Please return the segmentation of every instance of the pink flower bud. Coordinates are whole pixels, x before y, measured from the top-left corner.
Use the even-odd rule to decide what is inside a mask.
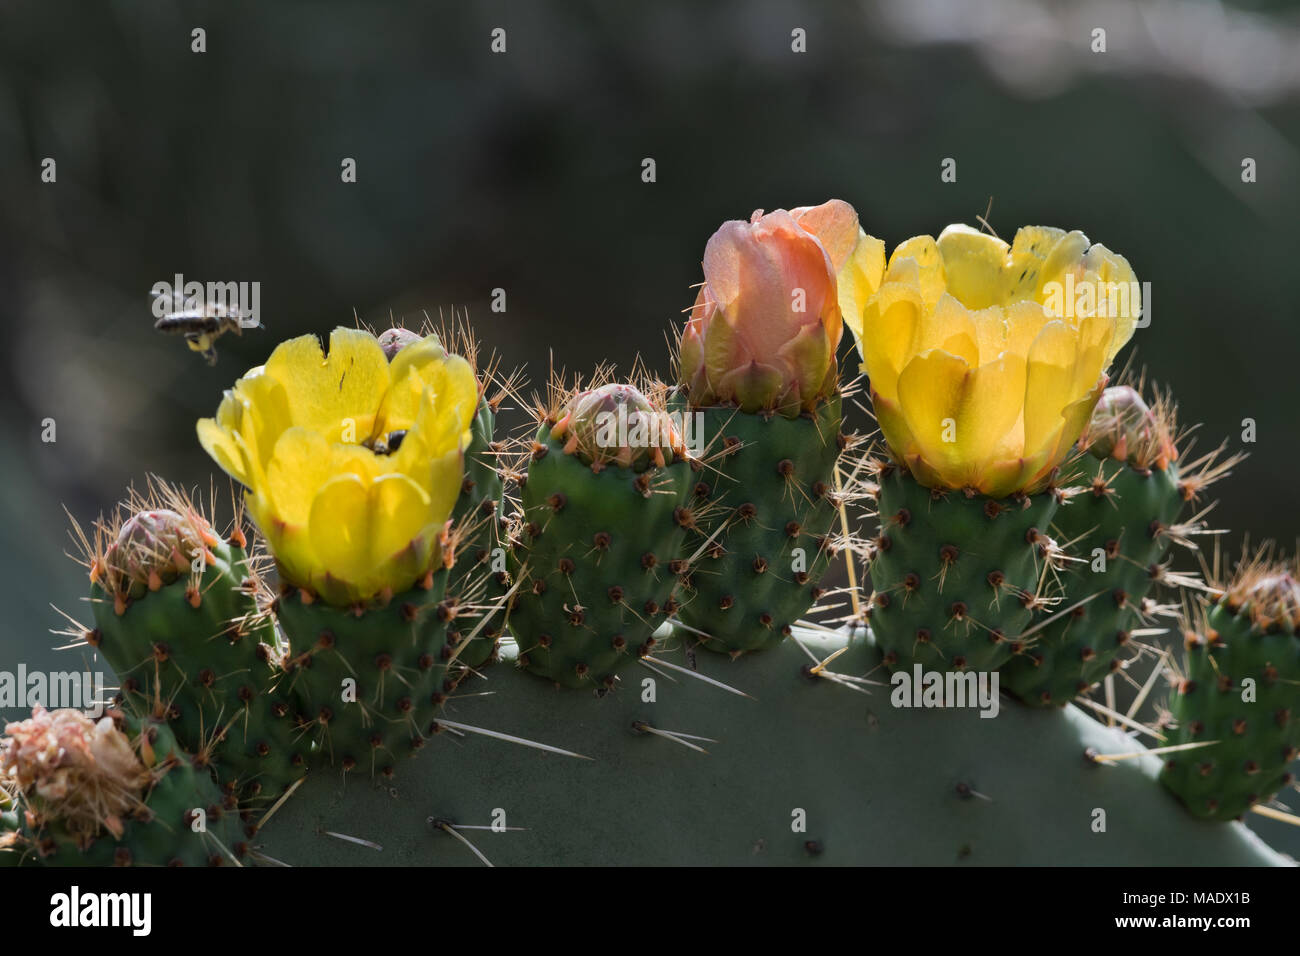
[[[837,295],[836,266],[821,240],[784,209],[764,215],[757,211],[749,222],[728,221],[707,242],[703,263],[705,278],[680,343],[680,378],[695,406],[735,402],[744,411],[774,410],[791,417],[811,408],[837,388],[836,350],[843,330]],[[837,250],[843,245],[851,252],[840,204],[797,210],[805,222],[825,227]],[[857,221],[852,217],[853,243],[857,238]]]

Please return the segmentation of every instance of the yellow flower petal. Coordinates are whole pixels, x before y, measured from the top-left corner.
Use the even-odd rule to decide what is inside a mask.
[[[395,381],[399,379],[410,369],[422,370],[430,366],[444,361],[448,355],[437,334],[430,334],[419,341],[405,347],[394,356],[390,366],[391,378]]]
[[[1065,408],[1062,413],[1060,424],[1050,438],[1043,444],[1043,448],[1031,466],[1027,467],[1021,480],[1022,487],[1029,493],[1037,492],[1045,482],[1050,479],[1053,471],[1064,460],[1091,418],[1093,411],[1105,388],[1107,380],[1103,375],[1091,391]]]
[[[884,436],[889,445],[900,457],[915,450],[915,441],[896,402],[886,400],[876,395],[873,399],[873,412]]]
[[[897,379],[912,353],[912,342],[924,308],[924,302],[918,289],[907,285],[886,283],[867,302],[863,312],[863,331],[858,337],[858,345],[863,358],[862,370],[869,376],[871,389],[888,401],[895,400]]]
[[[978,364],[980,351],[977,342],[977,330],[970,312],[952,295],[946,293],[941,296],[930,310],[922,314],[909,349],[910,354],[918,354],[937,348],[961,357],[970,365]]]
[[[234,396],[241,406],[241,423],[238,430],[263,466],[268,461],[275,443],[283,432],[292,425],[288,396],[283,384],[263,373],[262,369],[256,369],[236,382]]]
[[[436,335],[430,335],[418,342],[406,347],[395,356],[390,366],[390,386],[380,416],[381,421],[376,430],[380,434],[409,429],[414,422],[419,410],[421,394],[426,386],[433,386],[436,390],[440,387],[437,381],[439,368],[447,360],[447,354]]]
[[[968,390],[971,368],[964,359],[940,350],[934,350],[914,357],[900,375],[898,383],[899,406],[917,450],[929,465],[948,478],[960,463],[962,452],[956,427],[956,420]]]
[[[1048,256],[1066,234],[1063,230],[1051,227],[1027,226],[1018,230],[1014,238],[1003,271],[1003,301],[1008,302],[1026,299],[1037,299],[1041,284],[1043,266]]]
[[[331,476],[312,496],[308,510],[309,539],[322,571],[328,570],[330,576],[359,590],[364,587],[366,578],[372,566],[370,543],[371,518],[368,488],[362,478],[351,474]],[[323,582],[317,580],[312,583],[319,588]]]
[[[373,593],[385,584],[399,591],[409,589],[427,564],[436,545],[438,525],[430,510],[430,499],[414,482],[402,475],[385,475],[370,485],[356,475],[344,474],[330,479],[318,492],[312,504],[309,522],[310,543],[323,569],[313,583],[324,593],[332,592],[342,597]]]
[[[862,314],[866,303],[879,287],[883,278],[885,266],[885,246],[883,241],[862,233],[853,252],[837,275],[838,300],[844,323],[852,330],[856,340],[860,342],[863,334],[863,321]]]
[[[430,495],[407,476],[391,474],[379,478],[370,489],[370,530],[369,543],[371,562],[382,573],[385,566],[400,562],[404,552],[427,553],[434,545],[445,511],[432,509]],[[411,583],[415,583],[413,571]]]
[[[462,450],[452,449],[429,461],[426,471],[426,480],[420,485],[429,495],[429,511],[435,516],[448,516],[458,497],[464,468]]]
[[[1076,229],[1063,235],[1048,252],[1042,263],[1039,273],[1038,286],[1034,293],[1033,297],[1041,302],[1044,290],[1050,283],[1064,286],[1066,273],[1075,273],[1076,280],[1082,273],[1083,256],[1089,245],[1088,237]]]
[[[895,248],[889,259],[884,281],[892,282],[915,283],[925,302],[932,305],[946,290],[943,260],[935,240],[928,236],[917,236],[905,241]]]
[[[1034,301],[1020,301],[1009,305],[1003,310],[1007,331],[1007,341],[1006,348],[1022,356],[1028,356],[1033,343],[1051,318],[1042,305]]]
[[[976,472],[982,470],[998,448],[1007,448],[1003,441],[1020,420],[1025,399],[1027,364],[1023,356],[1006,352],[1000,359],[982,365],[971,373],[968,392],[957,419],[957,431],[965,456],[979,463]]]
[[[267,468],[265,485],[260,489],[266,496],[267,504],[282,522],[296,526],[305,526],[309,517],[312,501],[319,489],[336,474],[335,468],[337,463],[333,444],[319,433],[300,427],[294,427],[285,431],[278,440]]]
[[[971,312],[971,319],[974,326],[980,364],[992,361],[1008,349],[1008,325],[1003,308],[996,306]]]
[[[337,328],[331,333],[329,353],[326,357],[316,336],[308,335],[286,341],[276,348],[266,363],[265,374],[283,385],[289,398],[289,410],[293,425],[317,432],[335,442],[353,434],[357,443],[372,438],[382,397],[386,394],[390,380],[388,362],[375,337],[359,330]]]
[[[1011,245],[967,226],[953,224],[935,241],[923,236],[909,239],[894,250],[881,286],[864,307],[860,345],[880,426],[891,451],[921,483],[976,490],[994,496],[1041,488],[1069,452],[1099,393],[1097,385],[1140,313],[1140,293],[1128,263],[1102,246],[1090,246],[1084,233],[1037,226],[1020,229]]]
[[[1142,311],[1142,293],[1136,275],[1127,260],[1100,244],[1093,244],[1083,259],[1090,275],[1095,275],[1108,306],[1108,311],[1115,319],[1115,332],[1108,349],[1107,359],[1108,363],[1131,338]]]
[[[468,445],[468,434],[479,403],[479,389],[477,380],[469,363],[459,356],[449,356],[423,373],[433,392],[438,412],[437,421],[445,427],[436,433],[436,439],[429,443],[432,449],[439,451]]]
[[[1074,390],[1076,374],[1075,364],[1078,353],[1077,337],[1063,321],[1047,322],[1029,350],[1028,371],[1025,395],[1025,445],[1027,449],[1036,449],[1045,444],[1060,426],[1062,413],[1066,406],[1078,397]]]
[[[997,237],[962,224],[953,224],[944,229],[936,242],[942,258],[947,292],[955,297],[971,310],[980,310],[1002,303],[1003,281],[1002,268],[1009,249],[1006,243]]]
[[[1025,392],[1025,362],[1020,356],[1008,355],[988,365],[973,370],[965,360],[938,349],[914,358],[899,379],[899,400],[910,431],[923,458],[955,487],[976,487],[993,452],[1018,419]]]
[[[462,400],[450,409],[436,400],[431,388],[422,397],[422,406],[414,428],[410,431],[396,454],[389,457],[387,464],[392,472],[407,476],[430,495],[432,508],[437,514],[448,515],[459,493],[463,466],[463,452],[471,440],[470,421],[463,415],[463,408],[470,407],[470,420],[475,409],[468,405],[469,399],[461,384]]]
[[[204,449],[216,462],[220,468],[237,481],[246,485],[250,484],[250,469],[244,455],[231,431],[218,425],[216,420],[208,418],[199,420],[197,424],[197,432],[200,443]]]
[[[405,590],[437,560],[439,536],[460,491],[465,450],[479,399],[479,385],[470,365],[461,357],[446,355],[436,337],[427,337],[396,356],[391,368],[378,342],[367,333],[338,328],[331,336],[328,357],[313,335],[291,340],[278,347],[264,367],[252,369],[226,394],[215,418],[198,422],[199,441],[222,467],[247,486],[247,510],[264,534],[285,582],[312,589],[328,603],[342,605],[368,601],[382,592]],[[394,430],[407,432],[394,454],[376,454],[372,440],[381,427],[391,448]]]

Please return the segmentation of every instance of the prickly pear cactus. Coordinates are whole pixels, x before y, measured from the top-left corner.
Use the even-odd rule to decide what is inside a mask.
[[[8,725],[0,746],[0,774],[16,781],[21,815],[12,817],[15,826],[7,835],[0,833],[0,856],[7,851],[21,862],[36,862],[46,866],[237,865],[248,849],[242,841],[239,815],[219,792],[206,767],[180,746],[168,723],[150,718],[124,717],[121,712],[93,721],[73,709],[48,712],[38,707],[29,720]]]
[[[999,675],[1031,703],[1062,703],[1108,671],[1152,581],[1188,583],[1163,569],[1165,546],[1197,528],[1177,521],[1182,508],[1233,462],[1176,465],[1172,422],[1132,393],[1110,392],[1086,433],[1112,361],[1131,333],[1140,305],[1060,313],[1054,283],[1137,286],[1128,262],[1076,232],[1028,226],[1010,244],[960,225],[901,243],[888,260],[845,202],[726,222],[705,247],[703,286],[680,339],[676,395],[657,382],[553,389],[526,457],[507,470],[472,338],[346,329],[288,340],[233,386],[197,432],[205,450],[237,482],[281,580],[274,602],[238,529],[223,540],[180,493],[134,508],[87,543],[97,627],[84,636],[123,674],[123,712],[97,722],[73,711],[35,712],[0,737],[0,862],[177,864],[257,861],[263,846],[288,863],[724,864],[1269,864],[1283,862],[1239,823],[1205,828],[1193,816],[1226,820],[1275,795],[1300,744],[1300,589],[1295,568],[1259,558],[1236,577],[1196,630],[1167,724],[1163,781],[1191,814],[1153,783],[1161,765],[1133,736],[1147,727],[1109,728],[1073,707],[1027,708],[997,694]],[[802,623],[837,544],[858,553],[847,513],[868,490],[881,528],[871,547],[870,633],[857,607],[844,630]],[[857,338],[889,461],[846,461],[837,348],[846,323]],[[304,774],[303,758],[391,779],[401,756],[428,755],[381,787],[340,787],[335,774]],[[1076,450],[1092,450],[1097,480],[1072,495],[1060,487]],[[1097,577],[1064,568],[1094,546],[1109,562]],[[455,693],[468,679],[492,681],[489,693]],[[503,473],[520,489],[517,509],[507,509]]]
[[[1294,778],[1288,769],[1300,747],[1300,587],[1294,562],[1289,566],[1261,557],[1241,568],[1220,599],[1206,612],[1203,625],[1187,631],[1185,673],[1171,697],[1169,708],[1175,725],[1168,733],[1170,746],[1189,745],[1189,749],[1169,753],[1160,779],[1196,817],[1229,821],[1274,795]]]
[[[680,561],[688,518],[684,503],[693,476],[680,436],[665,411],[661,386],[647,395],[632,385],[611,383],[567,396],[542,422],[532,447],[522,499],[522,531],[512,553],[512,576],[517,582],[507,621],[520,649],[519,660],[529,671],[566,687],[612,688],[617,670],[653,647],[653,631],[675,610],[676,562]]]
[[[179,490],[154,481],[147,495],[127,504],[112,521],[98,523],[86,555],[91,568],[91,601],[96,627],[84,635],[120,676],[122,699],[134,710],[165,718],[182,747],[218,768],[221,782],[247,799],[262,795],[272,800],[306,771],[306,745],[293,725],[288,697],[281,686],[280,649],[273,619],[259,603],[261,580],[237,522],[228,540],[221,539],[195,504]]]

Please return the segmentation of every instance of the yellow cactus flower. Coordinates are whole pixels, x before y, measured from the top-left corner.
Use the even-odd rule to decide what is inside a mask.
[[[317,336],[305,335],[279,344],[264,366],[253,368],[227,390],[215,418],[200,420],[199,441],[221,468],[246,487],[247,508],[265,536],[284,579],[339,607],[364,602],[382,594],[404,591],[441,561],[441,537],[462,483],[463,454],[478,399],[477,379],[466,360],[445,352],[436,336],[429,336],[397,352],[391,361],[374,335],[340,327],[332,332],[327,356]]]
[[[952,225],[936,239],[924,235],[907,240],[892,251],[882,283],[858,313],[844,316],[857,339],[878,423],[892,452],[924,486],[978,491],[991,497],[1041,490],[1073,446],[1107,383],[1106,368],[1131,335],[1142,308],[1137,280],[1126,260],[1078,232],[1037,226],[1020,228],[1011,244],[963,225]]]

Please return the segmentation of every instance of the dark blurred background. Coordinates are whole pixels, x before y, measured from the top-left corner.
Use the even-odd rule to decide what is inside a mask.
[[[67,510],[86,523],[150,472],[205,489],[215,469],[195,441],[194,420],[213,412],[224,388],[286,336],[463,308],[488,344],[540,384],[552,359],[573,372],[609,359],[626,371],[638,354],[668,375],[667,330],[691,300],[705,240],[723,220],[840,196],[856,205],[865,228],[890,244],[984,214],[1005,239],[1025,222],[1075,227],[1125,255],[1153,288],[1152,323],[1131,345],[1156,380],[1172,386],[1204,449],[1226,438],[1239,449],[1242,418],[1258,422],[1252,457],[1220,490],[1214,523],[1240,537],[1295,539],[1300,270],[1296,267],[1300,121],[1300,18],[1293,3],[1074,0],[891,0],[879,3],[658,0],[654,3],[88,2],[0,2],[0,362],[0,575],[4,590],[0,666],[69,667],[51,651],[55,604],[85,619],[85,577],[67,557]],[[180,272],[190,279],[259,281],[265,330],[222,338],[216,368],[154,330],[148,289]],[[358,182],[340,182],[343,158],[357,159]],[[489,311],[492,289],[506,290],[507,312]],[[40,181],[45,157],[57,160],[57,183]],[[206,53],[190,52],[194,27],[206,30]],[[955,158],[957,182],[941,182],[940,163]],[[1257,182],[1242,183],[1242,159],[1256,160]],[[491,52],[492,30],[505,29],[506,52]],[[57,422],[57,442],[41,441],[45,418]],[[657,182],[642,182],[644,158],[655,159]],[[792,50],[794,29],[805,31],[806,53]]]

